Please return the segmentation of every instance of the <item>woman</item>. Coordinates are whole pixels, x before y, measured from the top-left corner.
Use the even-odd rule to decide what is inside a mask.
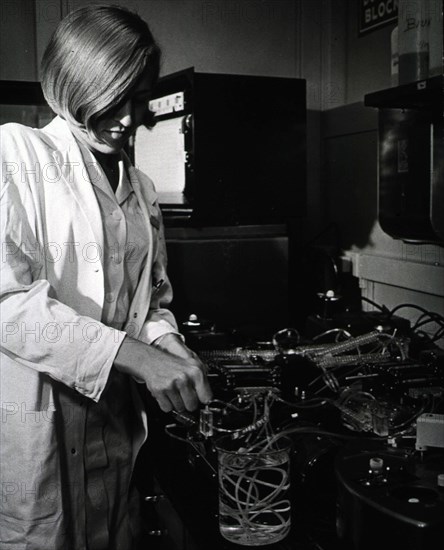
[[[1,452],[0,547],[15,550],[104,550],[132,548],[135,535],[131,520],[131,473],[137,453],[146,437],[146,417],[139,392],[146,386],[164,411],[194,409],[212,396],[201,362],[185,345],[168,306],[173,296],[166,272],[166,257],[161,216],[152,182],[132,166],[122,149],[139,124],[149,124],[148,99],[158,76],[160,53],[147,25],[135,14],[115,6],[89,6],[72,13],[60,23],[47,48],[42,63],[42,85],[46,99],[57,117],[42,131],[11,123],[1,127],[2,159],[1,223],[2,227],[1,298]]]

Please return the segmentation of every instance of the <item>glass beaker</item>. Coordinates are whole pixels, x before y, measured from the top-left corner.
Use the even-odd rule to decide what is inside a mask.
[[[289,532],[291,524],[291,505],[289,497],[290,479],[290,453],[291,441],[285,437],[279,438],[268,449],[266,440],[258,449],[257,444],[251,449],[245,446],[245,442],[241,443],[228,437],[224,437],[216,443],[218,455],[219,499],[219,528],[223,537],[233,543],[250,546],[268,545],[282,540]]]

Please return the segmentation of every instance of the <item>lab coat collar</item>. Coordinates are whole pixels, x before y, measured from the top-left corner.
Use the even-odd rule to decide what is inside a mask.
[[[42,130],[51,138],[55,140],[58,149],[52,154],[60,166],[61,172],[77,198],[91,225],[98,245],[103,247],[103,229],[100,220],[100,211],[90,179],[87,172],[79,145],[73,135],[66,121],[57,116]],[[156,205],[157,196],[149,182],[144,182],[144,178],[150,179],[133,167],[126,153],[122,152],[123,159],[128,171],[129,182],[146,217],[155,227],[159,229],[159,220]],[[96,223],[92,224],[94,219]]]
[[[75,139],[66,121],[57,115],[51,122],[42,129],[43,133],[47,134],[51,138],[53,139],[56,146],[58,150],[62,151],[68,149],[72,143],[75,143]]]
[[[124,151],[123,156],[124,162],[127,168],[127,171],[131,185],[137,196],[141,194],[145,195],[147,201],[150,206],[153,206],[155,212],[156,208],[154,206],[158,199],[158,197],[154,190],[151,180],[142,172],[134,167],[131,163],[128,157]]]
[[[77,141],[71,131],[67,122],[57,115],[43,130],[49,137],[53,139],[57,145],[57,150],[54,155],[57,159],[66,159],[65,151],[70,157],[73,152],[76,157],[78,151],[81,155],[84,150],[89,157],[90,161],[85,160],[88,164],[90,162],[95,164],[94,173],[104,174],[99,164],[91,152]],[[124,151],[122,154],[123,164],[120,169],[126,168],[129,178],[123,178],[123,184],[118,198],[119,202],[123,202],[134,189],[135,184],[139,188],[139,181],[135,170],[132,166],[128,157]],[[71,167],[67,165],[62,165],[62,171],[66,173]],[[93,178],[90,179],[91,183],[95,184],[98,182]],[[155,202],[152,197],[150,203]],[[136,195],[139,194],[137,189]]]
[[[82,144],[78,143],[87,168],[91,183],[121,205],[122,205],[133,191],[129,178],[126,173],[128,169],[125,165],[126,165],[125,159],[121,158],[118,162],[119,172],[119,179],[118,186],[115,193],[113,192],[106,175],[100,163],[92,152]]]
[[[70,129],[66,121],[57,115],[43,130],[44,133],[55,140],[59,152],[73,148],[79,150],[79,146]],[[139,171],[135,169],[124,150],[121,155],[128,172],[130,182],[136,193],[140,190],[141,185],[145,188],[149,189],[150,186],[145,186],[143,183],[143,178],[147,177]],[[155,193],[149,195],[150,203],[153,204],[157,200],[157,196]]]
[[[85,163],[85,162],[78,144],[65,120],[57,117],[41,130],[52,140],[54,148],[52,155],[59,167],[61,176],[66,184],[70,189],[84,214],[87,221],[94,236],[95,242],[99,250],[103,250],[104,242],[103,227],[102,227],[100,210]]]

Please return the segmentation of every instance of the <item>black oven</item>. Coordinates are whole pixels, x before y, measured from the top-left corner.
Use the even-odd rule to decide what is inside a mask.
[[[133,145],[134,163],[153,179],[168,226],[168,217],[198,225],[212,226],[285,223],[288,218],[304,216],[306,207],[306,83],[303,79],[241,75],[204,73],[190,68],[161,78],[150,103],[156,124],[151,131],[142,126],[136,133]]]

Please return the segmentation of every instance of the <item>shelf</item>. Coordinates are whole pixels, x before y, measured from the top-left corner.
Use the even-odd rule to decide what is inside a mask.
[[[443,107],[443,93],[444,79],[441,74],[432,78],[410,83],[364,95],[364,105],[381,109],[386,108],[427,109],[435,110],[440,108],[442,113]]]

